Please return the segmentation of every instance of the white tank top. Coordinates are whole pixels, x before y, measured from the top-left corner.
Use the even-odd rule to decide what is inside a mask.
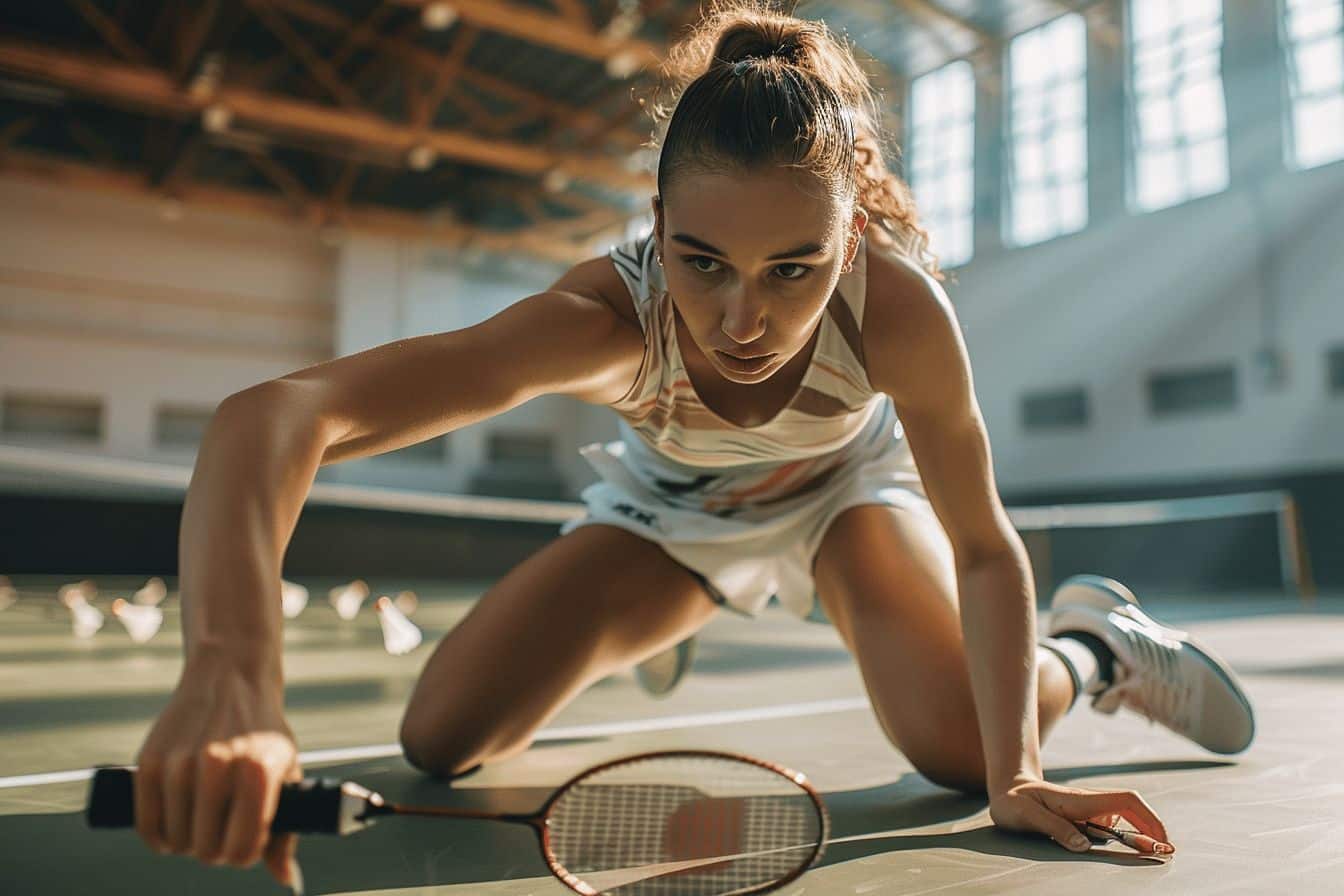
[[[704,405],[696,393],[679,352],[673,308],[650,234],[611,248],[609,255],[630,292],[645,338],[645,353],[635,381],[625,396],[608,405],[621,416],[622,460],[641,483],[672,503],[728,516],[749,505],[755,507],[800,497],[816,490],[863,454],[867,456],[903,434],[888,396],[871,388],[863,362],[861,325],[865,298],[868,240],[862,239],[851,272],[842,275],[823,314],[812,360],[791,401],[768,422],[747,428],[727,421]]]

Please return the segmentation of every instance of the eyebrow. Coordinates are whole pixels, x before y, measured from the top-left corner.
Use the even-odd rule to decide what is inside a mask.
[[[786,251],[770,255],[766,260],[771,261],[785,258],[802,257],[819,253],[824,250],[824,246],[815,242],[810,242]],[[672,239],[707,252],[727,258],[727,253],[705,242],[687,234],[677,233],[672,235]]]

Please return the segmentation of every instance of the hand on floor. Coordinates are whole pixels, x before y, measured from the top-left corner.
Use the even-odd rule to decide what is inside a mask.
[[[1124,790],[1098,791],[1062,786],[1035,779],[1019,779],[1002,792],[991,796],[989,814],[996,825],[1011,830],[1043,833],[1073,852],[1086,852],[1092,844],[1079,828],[1087,820],[1113,829],[1119,818],[1128,821],[1138,833],[1124,842],[1144,854],[1167,856],[1174,852],[1162,822],[1138,793]]]

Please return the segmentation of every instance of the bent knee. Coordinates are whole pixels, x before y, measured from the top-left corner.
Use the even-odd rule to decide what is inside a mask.
[[[480,765],[483,760],[479,750],[470,749],[470,745],[426,731],[404,720],[399,731],[400,745],[407,762],[418,770],[434,777],[447,778],[458,777]]]
[[[986,794],[986,777],[983,761],[976,757],[959,757],[945,750],[941,752],[929,752],[905,753],[919,773],[936,785],[972,796],[982,796]]]

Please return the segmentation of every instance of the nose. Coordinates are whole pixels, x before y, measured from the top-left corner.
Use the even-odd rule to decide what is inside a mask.
[[[753,301],[745,294],[731,299],[725,306],[721,327],[723,333],[739,345],[746,345],[758,339],[765,331],[766,323],[763,305]]]

